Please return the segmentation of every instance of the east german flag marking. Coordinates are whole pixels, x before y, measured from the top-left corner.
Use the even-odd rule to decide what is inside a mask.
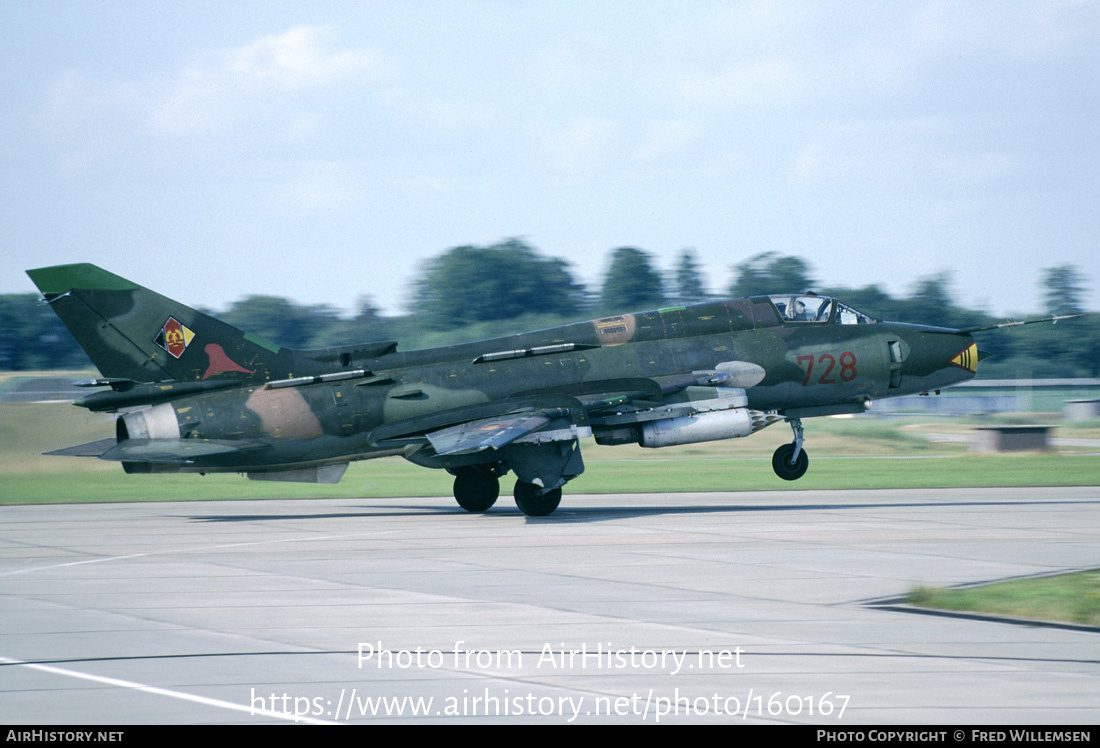
[[[179,359],[195,336],[194,332],[172,317],[169,317],[156,337],[153,342],[171,354],[174,358]]]

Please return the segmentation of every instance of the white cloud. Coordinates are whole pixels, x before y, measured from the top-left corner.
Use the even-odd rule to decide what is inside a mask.
[[[337,211],[344,212],[361,205],[368,190],[365,180],[349,165],[335,160],[302,160],[289,165],[285,176],[276,182],[273,192],[275,203],[297,211],[309,214],[321,212]]]
[[[618,125],[609,118],[578,118],[564,126],[544,135],[542,139],[543,150],[551,164],[555,167],[565,172],[587,171],[597,167],[612,155],[617,141]]]
[[[830,164],[825,144],[819,140],[806,145],[795,155],[792,165],[792,175],[794,183],[801,187],[812,187],[824,179],[826,174],[835,166]]]
[[[267,36],[241,47],[203,53],[167,81],[164,92],[155,92],[149,119],[155,130],[173,135],[200,134],[223,131],[242,121],[264,116],[273,110],[288,105],[286,97],[337,84],[381,80],[391,67],[379,52],[369,49],[337,49],[331,42],[331,31],[315,27],[298,27],[279,35]]]
[[[395,186],[403,192],[418,201],[429,200],[435,200],[462,191],[464,183],[456,179],[426,173],[399,177],[394,180]]]
[[[941,118],[905,118],[901,119],[854,121],[827,126],[795,153],[791,161],[792,183],[804,188],[844,185],[862,185],[877,189],[883,186],[901,188],[908,184],[919,183],[941,187],[978,187],[1009,179],[1020,167],[1020,160],[1015,154],[987,147],[969,122]]]
[[[387,87],[378,92],[378,103],[400,114],[406,121],[445,130],[490,126],[498,121],[491,107],[463,100],[448,100],[432,94],[415,93],[405,88]]]
[[[105,144],[118,138],[179,137],[226,135],[246,126],[248,138],[257,138],[256,125],[262,125],[261,136],[310,137],[319,130],[318,114],[310,111],[310,96],[327,93],[337,86],[347,89],[383,82],[390,77],[394,66],[373,48],[339,48],[329,29],[303,26],[273,36],[266,36],[239,47],[198,52],[176,70],[150,73],[135,79],[115,79],[93,70],[69,70],[57,76],[49,85],[44,116],[54,131],[63,136],[77,131],[85,142],[100,138]]]
[[[93,72],[71,69],[58,74],[48,85],[46,95],[45,118],[54,126],[63,130],[78,130],[88,122],[110,117],[119,110],[137,107],[142,97],[141,87],[131,81],[113,81],[100,77]]]
[[[1100,13],[1094,0],[1046,0],[1042,2],[1004,2],[984,4],[945,2],[941,0],[920,7],[913,15],[911,28],[913,47],[936,53],[993,53],[1006,56],[1031,57],[1057,54],[1074,44],[1094,37],[1100,29]]]
[[[367,49],[353,49],[333,50],[328,42],[331,32],[314,27],[298,27],[281,34],[262,38],[251,44],[214,55],[215,69],[222,68],[234,76],[289,89],[322,85],[348,75],[379,72],[385,65],[377,52]]]
[[[718,70],[699,70],[683,72],[678,84],[685,98],[692,103],[713,106],[764,105],[789,102],[805,89],[804,76],[795,61],[774,57],[731,63]]]
[[[62,171],[75,174],[83,172],[99,163],[120,158],[132,144],[132,122],[141,117],[143,98],[141,87],[133,82],[109,80],[94,72],[71,69],[60,73],[48,85],[40,121],[42,130],[56,149],[55,155]]]
[[[661,120],[646,122],[641,141],[635,153],[636,158],[644,161],[660,159],[679,155],[699,140],[703,128],[697,123],[685,120]]]

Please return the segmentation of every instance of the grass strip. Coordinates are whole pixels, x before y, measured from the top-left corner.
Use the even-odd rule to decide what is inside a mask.
[[[1038,620],[1057,621],[1096,626],[1100,626],[1100,568],[1073,573],[1015,580],[961,589],[935,588],[920,588],[909,594],[909,602],[915,606],[945,610],[971,612]]]
[[[669,458],[654,455],[637,459],[586,459],[587,471],[566,489],[576,493],[661,493],[778,490],[1049,486],[1095,485],[1100,474],[1100,457],[1033,453],[991,456],[969,455],[910,458],[811,458],[810,472],[796,483],[776,478],[767,459],[680,455]],[[249,481],[235,474],[126,475],[119,466],[92,462],[93,469],[4,473],[0,482],[0,505],[48,503],[81,503],[147,501],[234,500],[282,498],[372,498],[426,496],[450,497],[453,478],[443,471],[424,469],[395,457],[352,463],[340,484],[326,485]],[[501,479],[501,497],[511,494],[511,476]]]

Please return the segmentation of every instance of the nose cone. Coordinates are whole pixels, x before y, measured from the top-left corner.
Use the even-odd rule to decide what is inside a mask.
[[[903,382],[907,391],[924,391],[944,388],[973,378],[976,373],[979,356],[976,344],[969,334],[934,328],[928,328],[907,336],[912,351],[904,364]]]

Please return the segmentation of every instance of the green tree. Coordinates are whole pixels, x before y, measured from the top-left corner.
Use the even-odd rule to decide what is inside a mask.
[[[895,321],[957,328],[994,323],[996,321],[982,312],[955,306],[951,290],[951,273],[941,272],[934,275],[921,278],[915,283],[909,296],[896,302],[889,318]]]
[[[708,296],[702,276],[693,250],[684,250],[681,254],[675,270],[674,281],[674,301],[679,304],[692,304],[704,301]]]
[[[631,247],[621,247],[614,251],[610,266],[605,276],[600,298],[601,309],[608,313],[620,313],[658,308],[664,305],[663,283],[659,272],[655,270],[647,253],[639,249]]]
[[[390,339],[392,335],[391,321],[382,316],[369,297],[361,297],[357,302],[356,313],[352,318],[335,317],[325,313],[320,314],[313,325],[313,332],[307,347],[316,349],[334,347],[364,342]],[[307,308],[321,311],[325,308]]]
[[[735,279],[729,290],[730,296],[739,297],[811,290],[814,283],[811,277],[808,263],[800,258],[791,256],[781,256],[771,251],[756,255],[735,267]]]
[[[1019,357],[1036,377],[1073,376],[1096,376],[1100,368],[1100,336],[1097,332],[1095,314],[1090,316],[1058,321],[1055,325],[1037,325],[1021,329],[1014,346]],[[1074,265],[1062,265],[1044,270],[1041,285],[1046,313],[1056,315],[1074,315],[1083,313],[1084,277]]]
[[[311,340],[323,327],[339,319],[338,313],[330,307],[324,306],[306,307],[298,305],[282,297],[258,295],[249,297],[233,303],[228,311],[217,316],[223,321],[282,346],[297,349],[308,348]]]
[[[897,320],[899,302],[875,284],[861,288],[852,288],[842,287],[824,288],[819,292],[823,295],[831,296],[861,311],[871,315],[881,320]]]
[[[90,367],[90,361],[49,305],[42,302],[37,294],[0,294],[0,369],[15,370],[81,368]]]
[[[919,279],[907,301],[907,313],[912,317],[914,322],[919,320],[926,324],[930,324],[934,321],[940,324],[946,322],[944,315],[953,305],[949,287],[951,280],[949,272],[941,273]]]
[[[1062,265],[1044,270],[1043,280],[1045,311],[1050,314],[1057,315],[1081,314],[1084,310],[1082,299],[1085,290],[1083,277],[1077,267],[1072,265]]]
[[[420,319],[430,330],[447,330],[481,322],[511,319],[528,314],[574,316],[581,310],[584,288],[574,280],[564,260],[544,257],[517,238],[487,247],[467,246],[455,247],[427,263],[415,284],[413,305]]]

